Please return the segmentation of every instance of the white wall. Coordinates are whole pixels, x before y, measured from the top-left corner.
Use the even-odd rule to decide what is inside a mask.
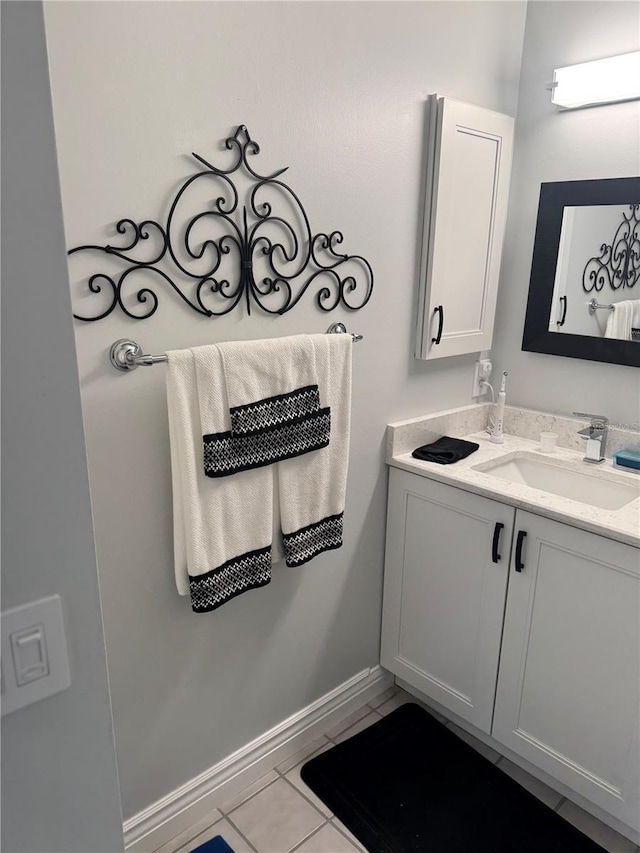
[[[306,205],[313,229],[343,229],[345,250],[364,254],[374,267],[376,282],[371,304],[358,313],[321,314],[310,296],[286,317],[236,314],[216,321],[200,318],[164,292],[156,316],[138,324],[115,314],[97,324],[76,324],[100,576],[125,816],[131,815],[369,665],[378,663],[386,485],[382,448],[386,422],[470,402],[473,355],[425,364],[412,359],[415,310],[425,97],[434,91],[514,115],[525,8],[516,2],[252,3],[53,3],[46,5],[46,20],[65,221],[68,246],[112,238],[109,226],[121,217],[158,217],[180,181],[192,172],[191,150],[222,163],[221,140],[243,122],[263,148],[258,162],[265,172],[289,164],[288,180]],[[211,615],[194,615],[173,588],[170,478],[163,367],[141,369],[132,375],[117,375],[106,362],[110,342],[134,334],[150,352],[220,340],[318,332],[339,318],[366,336],[354,352],[353,431],[344,546],[295,571],[276,566],[272,585],[239,597]]]
[[[493,350],[495,369],[509,371],[508,402],[565,415],[573,410],[601,413],[618,423],[634,424],[640,420],[640,382],[635,368],[521,351],[540,185],[544,182],[633,176],[640,173],[640,101],[562,112],[551,105],[549,87],[554,68],[640,49],[640,5],[628,2],[573,2],[537,0],[528,4],[516,128],[514,163]]]
[[[71,672],[71,688],[2,718],[2,850],[12,853],[112,853],[123,849],[122,826],[84,442],[49,84],[42,3],[2,3],[2,570],[2,605],[5,610],[55,593],[61,596]]]

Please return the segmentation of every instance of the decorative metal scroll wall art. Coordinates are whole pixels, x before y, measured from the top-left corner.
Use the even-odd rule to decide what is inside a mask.
[[[129,218],[120,219],[115,226],[125,245],[82,245],[69,250],[69,256],[96,252],[125,267],[118,272],[95,272],[86,280],[90,294],[102,294],[100,311],[92,316],[73,314],[78,320],[100,321],[119,307],[129,318],[145,319],[155,314],[159,298],[153,288],[162,283],[168,285],[187,306],[207,317],[226,315],[243,302],[249,315],[253,304],[269,314],[283,314],[294,308],[308,289],[317,283],[316,302],[321,310],[330,311],[340,305],[357,311],[369,301],[373,288],[373,270],[363,256],[343,254],[336,249],[343,240],[341,231],[312,233],[307,215],[296,193],[278,178],[289,168],[282,168],[269,175],[259,175],[248,162],[248,155],[258,155],[260,148],[242,124],[224,144],[234,155],[234,161],[228,169],[217,168],[198,154],[192,154],[205,169],[187,178],[173,199],[164,224],[149,218],[139,222]],[[185,199],[207,181],[215,181],[217,195],[206,202],[207,208],[179,223],[177,211]],[[230,176],[238,172],[249,185],[242,207],[237,184]],[[146,260],[130,254],[148,246],[156,246]],[[145,308],[133,312],[130,308],[136,301]],[[287,216],[278,214],[281,206],[286,208]],[[200,262],[201,270],[192,269]]]
[[[590,258],[584,269],[582,283],[583,289],[587,294],[593,291],[600,292],[607,283],[613,291],[622,288],[633,288],[640,278],[640,204],[630,204],[628,216],[623,210],[622,219],[611,244],[603,243],[600,248],[600,256]]]

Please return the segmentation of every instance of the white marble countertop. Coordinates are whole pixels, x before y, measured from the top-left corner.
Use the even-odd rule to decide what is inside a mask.
[[[560,446],[551,454],[543,454],[537,441],[505,434],[503,444],[492,444],[486,431],[468,434],[463,437],[480,445],[479,449],[465,459],[450,465],[421,461],[412,457],[410,452],[401,452],[388,456],[387,462],[392,466],[512,505],[561,522],[635,546],[640,548],[640,496],[620,509],[606,510],[575,500],[554,495],[523,484],[512,483],[486,472],[475,470],[478,466],[515,451],[537,454],[541,460],[552,461],[560,466],[599,478],[630,483],[640,489],[640,475],[625,472],[614,466],[609,458],[591,472],[583,459],[583,454]]]

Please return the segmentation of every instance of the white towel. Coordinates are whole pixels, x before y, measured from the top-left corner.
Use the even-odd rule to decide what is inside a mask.
[[[202,438],[194,355],[190,350],[168,352],[167,389],[171,453],[174,518],[174,552],[176,584],[180,595],[190,594],[193,609],[197,612],[212,610],[240,593],[270,583],[273,500],[272,474],[269,468],[249,470],[228,478],[210,479],[203,473]],[[214,415],[213,426],[219,431],[230,428],[221,358],[216,346],[207,347],[212,379],[207,388]]]
[[[351,388],[352,341],[349,335],[313,335],[316,354],[316,366],[321,397],[321,405],[329,408],[331,413],[331,437],[328,447],[278,464],[280,513],[285,557],[288,567],[301,565],[324,551],[340,547],[342,543],[343,520],[349,455]]]
[[[241,471],[264,466],[325,447],[329,441],[330,417],[327,409],[321,409],[320,404],[314,345],[311,336],[301,335],[284,338],[243,342],[231,342],[218,345],[223,364],[230,418],[230,430],[221,432],[213,428],[211,420],[215,401],[210,399],[208,388],[210,369],[207,348],[194,348],[204,446],[204,469],[208,477],[225,477]]]
[[[631,341],[631,330],[633,325],[634,311],[640,302],[639,300],[626,300],[614,303],[614,309],[609,311],[604,337]]]
[[[319,335],[311,337],[319,388],[320,412],[331,410],[331,437],[329,445],[270,465],[266,463],[226,476],[205,476],[201,412],[205,412],[206,428],[219,435],[226,434],[231,442],[244,441],[246,436],[232,436],[230,410],[221,347],[215,346],[169,352],[167,380],[174,506],[174,542],[176,581],[179,594],[190,594],[194,612],[209,612],[242,592],[269,583],[271,576],[273,533],[280,513],[287,565],[298,566],[324,551],[341,546],[348,459],[351,379],[351,338],[346,335]],[[274,490],[279,496],[279,507],[274,507]],[[300,382],[305,381],[305,367],[301,367]],[[270,391],[277,386],[277,380],[268,382]],[[274,365],[277,374],[283,365]]]
[[[224,367],[231,418],[231,428],[234,435],[243,434],[261,429],[319,408],[318,383],[313,342],[309,334],[281,338],[251,341],[236,341],[219,344]]]

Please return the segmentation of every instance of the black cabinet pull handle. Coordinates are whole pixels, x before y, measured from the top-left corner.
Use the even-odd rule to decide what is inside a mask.
[[[434,309],[434,313],[439,313],[439,323],[437,332],[436,337],[432,338],[432,343],[436,345],[440,343],[442,335],[444,320],[444,315],[443,306],[439,305]]]
[[[499,540],[501,531],[504,527],[504,524],[500,522],[496,522],[494,529],[492,545],[492,561],[497,564],[501,558],[501,557],[498,551]]]
[[[566,295],[560,297],[559,300],[562,304],[563,311],[561,319],[556,323],[559,327],[563,326],[565,322],[567,310],[567,299]]]
[[[520,530],[517,536],[515,556],[515,570],[520,573],[524,567],[524,563],[522,561],[522,555],[523,541],[527,534],[526,531]]]

